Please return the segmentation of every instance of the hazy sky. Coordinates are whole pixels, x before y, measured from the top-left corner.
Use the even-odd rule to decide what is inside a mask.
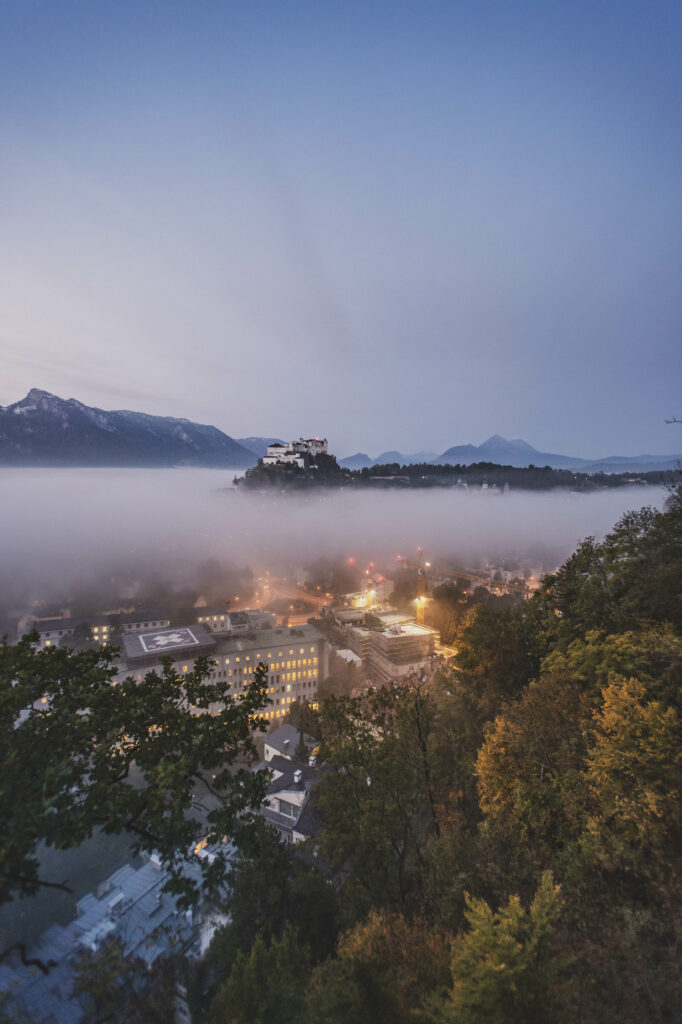
[[[589,456],[681,450],[682,428],[664,425],[665,416],[682,415],[682,135],[682,5],[679,1],[449,2],[213,2],[209,0],[0,0],[0,405],[16,401],[33,385],[106,408],[130,408],[214,423],[232,435],[326,435],[338,454],[479,443],[493,432],[523,437],[543,450]]]

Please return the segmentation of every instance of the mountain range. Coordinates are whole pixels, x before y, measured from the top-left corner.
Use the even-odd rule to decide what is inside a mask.
[[[240,468],[254,465],[257,459],[254,452],[213,426],[196,424],[188,420],[157,416],[123,410],[109,412],[87,406],[72,398],[65,400],[34,387],[21,401],[0,409],[0,465],[29,466],[105,466],[126,467],[202,466]]]
[[[422,462],[444,465],[470,465],[474,463],[485,462],[516,467],[539,466],[549,466],[556,469],[568,469],[584,472],[641,472],[676,469],[682,461],[682,455],[660,455],[614,456],[593,460],[539,451],[523,439],[508,439],[496,434],[478,446],[470,444],[452,446],[440,455],[428,452],[405,454],[395,451],[385,452],[373,459],[365,453],[360,452],[340,460],[340,466],[352,469],[357,469],[390,463],[405,465]]]
[[[186,419],[156,416],[124,410],[107,411],[87,406],[73,398],[66,400],[34,387],[23,400],[0,409],[0,466],[86,466],[147,467],[196,466],[230,468],[247,468],[265,454],[267,445],[280,439],[252,436],[235,439],[213,426],[198,424]],[[439,454],[425,450],[404,454],[395,450],[385,451],[375,458],[361,452],[340,460],[341,467],[355,469],[391,463],[404,465],[422,463],[462,465],[484,462],[521,467],[532,465],[589,472],[641,472],[679,468],[682,455],[611,456],[597,461],[539,451],[523,440],[494,435],[480,445],[456,445]]]

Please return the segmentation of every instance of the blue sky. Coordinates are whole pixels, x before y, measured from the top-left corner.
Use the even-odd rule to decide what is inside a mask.
[[[682,413],[681,189],[682,7],[678,2],[332,3],[126,2],[0,1],[0,404],[9,404],[34,385],[105,408],[126,407],[214,423],[234,436],[326,434],[336,452],[432,449],[482,440],[493,432],[525,438],[543,450],[590,456],[682,450],[682,435],[664,417]]]

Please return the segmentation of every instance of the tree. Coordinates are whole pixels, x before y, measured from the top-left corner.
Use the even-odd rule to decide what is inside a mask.
[[[121,943],[115,939],[108,939],[95,953],[88,950],[81,953],[76,962],[73,993],[85,1007],[92,1024],[162,1024],[172,1018],[174,1010],[175,978],[171,960],[157,961],[149,971],[143,960],[135,956],[127,956]]]
[[[433,1000],[430,1021],[457,1024],[507,1024],[511,1021],[522,1021],[526,1024],[544,1024],[553,1018],[552,984],[558,972],[558,965],[548,950],[548,939],[561,908],[559,889],[548,871],[543,877],[528,911],[524,909],[518,896],[514,896],[496,913],[484,900],[468,897],[466,915],[470,930],[455,939],[451,964],[453,985],[445,1000]]]
[[[196,660],[194,671],[180,677],[166,658],[162,674],[150,672],[138,683],[129,678],[118,685],[111,682],[115,669],[113,653],[107,649],[77,652],[54,648],[37,650],[35,632],[14,645],[0,645],[0,757],[3,767],[0,801],[0,902],[49,884],[64,887],[64,881],[41,879],[36,849],[41,842],[62,849],[78,845],[98,827],[109,833],[128,832],[134,838],[133,851],[158,851],[171,875],[170,888],[190,900],[198,889],[182,870],[199,837],[217,845],[214,863],[202,862],[205,884],[210,890],[223,883],[228,866],[220,840],[249,826],[253,811],[264,797],[267,774],[250,772],[247,761],[256,756],[251,730],[265,727],[257,713],[266,705],[265,668],[258,669],[253,684],[233,700],[228,681],[206,682],[211,665],[205,657]]]
[[[372,910],[366,920],[343,934],[339,939],[337,959],[324,962],[312,974],[307,995],[305,1019],[320,1024],[405,1024],[411,1021],[429,996],[446,988],[450,980],[449,965],[450,944],[447,937],[421,919],[409,921],[401,914]]]
[[[280,939],[273,938],[268,946],[262,935],[258,935],[249,953],[239,952],[228,978],[221,987],[212,1005],[209,1019],[212,1024],[287,1024],[300,1019],[306,984],[311,968],[311,959],[308,946],[300,944],[296,930],[287,924]]]
[[[588,759],[588,780],[598,805],[597,813],[589,823],[587,840],[596,857],[607,867],[634,868],[647,875],[664,867],[666,879],[679,861],[679,851],[682,840],[682,814],[680,810],[680,795],[682,791],[682,726],[676,710],[657,701],[648,701],[644,686],[636,679],[614,681],[605,689],[603,708],[595,715],[595,735]]]
[[[520,850],[530,870],[534,864],[546,864],[579,834],[585,816],[586,788],[582,774],[586,752],[585,738],[590,716],[589,704],[583,695],[566,680],[551,676],[530,685],[519,699],[505,708],[488,727],[476,763],[481,811],[504,829],[507,843]]]
[[[334,952],[338,930],[338,910],[336,890],[321,873],[295,854],[292,847],[281,842],[276,831],[260,818],[251,830],[239,838],[240,855],[233,864],[223,908],[230,918],[229,923],[216,933],[201,969],[203,989],[215,988],[216,980],[223,980],[230,972],[238,954],[249,955],[258,935],[265,944],[281,938],[288,924],[304,937],[311,951],[311,960],[315,963]]]
[[[492,604],[477,604],[471,620],[462,633],[456,662],[468,685],[477,695],[482,715],[487,718],[493,715],[503,700],[515,695],[537,673],[539,663],[533,607],[497,607]]]
[[[62,637],[59,642],[59,646],[65,648],[77,651],[82,650],[96,650],[99,645],[99,641],[94,639],[91,628],[84,621],[77,624]]]
[[[325,823],[320,842],[335,868],[346,873],[347,892],[356,912],[365,914],[372,905],[401,909],[417,901],[425,848],[440,834],[440,809],[444,799],[439,787],[441,781],[432,753],[432,741],[436,723],[434,704],[425,686],[392,691],[385,689],[370,694],[368,698],[337,698],[323,703],[314,731],[321,739],[321,758],[334,769],[324,774],[314,794],[315,805]]]

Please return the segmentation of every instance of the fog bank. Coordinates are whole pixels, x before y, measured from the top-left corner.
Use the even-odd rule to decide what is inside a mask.
[[[428,557],[468,565],[515,560],[549,569],[561,562],[586,535],[602,536],[626,510],[648,504],[663,507],[666,489],[637,487],[584,494],[513,492],[501,495],[455,489],[309,492],[297,495],[258,495],[239,492],[232,487],[233,472],[219,470],[1,469],[2,527],[0,534],[0,584],[7,595],[28,589],[38,598],[78,577],[107,576],[117,570],[157,569],[178,583],[201,559],[215,558],[253,567],[255,572],[282,569],[319,556],[349,555],[389,567],[398,553],[413,559],[420,544]]]

